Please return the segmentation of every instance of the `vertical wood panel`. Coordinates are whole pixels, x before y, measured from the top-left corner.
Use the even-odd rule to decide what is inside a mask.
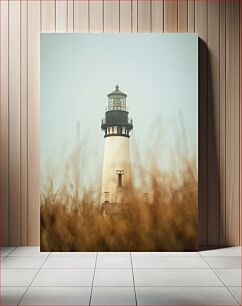
[[[20,2],[16,1],[10,1],[9,4],[9,243],[12,245],[20,245],[20,194]],[[14,224],[15,229],[10,225]]]
[[[88,32],[89,30],[89,20],[88,22],[89,14],[89,5],[87,0],[83,0],[79,1],[80,0],[74,0],[74,32]]]
[[[195,3],[194,1],[196,0],[188,0],[188,32],[194,32],[195,30]]]
[[[41,0],[41,31],[44,32],[55,32],[56,28],[56,1],[51,1]]]
[[[67,21],[68,27],[67,31],[69,32],[73,32],[74,30],[74,14],[73,9],[74,11],[74,5],[73,0],[67,0]]]
[[[138,32],[150,32],[151,30],[151,0],[139,0],[138,3]]]
[[[178,0],[168,0],[164,0],[164,32],[177,32],[178,30]],[[182,0],[179,0],[180,1]]]
[[[163,28],[164,22],[163,14],[164,16],[163,8],[164,4],[163,0],[158,0],[160,1],[154,0],[152,2],[152,15],[151,13],[152,19],[152,32],[163,32],[164,30],[164,26]]]
[[[56,0],[56,32],[67,32],[67,2],[63,0]]]
[[[97,0],[92,0],[94,1],[90,1],[90,32],[103,32],[103,1]]]
[[[28,32],[27,29],[27,20],[28,16],[27,9],[27,0],[23,0],[21,3],[21,53],[20,66],[21,76],[20,83],[21,87],[20,106],[21,109],[20,114],[21,118],[20,134],[21,160],[20,158],[21,168],[21,179],[20,183],[21,197],[21,245],[27,245],[27,211],[28,207],[27,198],[28,189],[27,168],[27,150],[28,146],[27,135],[27,119],[28,121],[27,112],[27,54],[28,56],[27,47]]]
[[[39,134],[40,133],[39,128],[40,120],[39,116],[40,112],[39,102],[40,90],[39,84],[40,78],[39,79],[40,67],[40,1],[36,0],[28,2],[28,245],[38,245],[40,238],[40,213],[39,209],[40,177],[40,162],[39,143],[40,139]]]
[[[226,34],[225,36],[226,15],[225,4],[226,0],[221,0],[220,3],[220,56],[219,54],[220,60],[220,74],[219,78],[220,86],[220,116],[219,120],[220,124],[220,163],[219,167],[220,175],[220,245],[223,246],[225,245],[226,221],[225,222],[226,212],[226,151],[225,153],[226,147],[226,113],[226,79]]]
[[[8,234],[8,208],[9,204],[8,193],[8,183],[9,177],[8,160],[8,148],[9,144],[8,133],[9,132],[8,127],[9,122],[8,119],[9,115],[8,110],[8,98],[9,100],[8,91],[8,1],[0,1],[1,16],[0,30],[1,36],[1,54],[0,52],[1,60],[1,87],[0,94],[1,102],[0,121],[1,153],[0,151],[1,163],[0,165],[1,169],[0,189],[1,193],[0,195],[1,199],[1,214],[2,218],[1,223],[1,242],[5,245],[9,245]]]
[[[138,1],[136,0],[132,0],[132,17],[131,21],[132,25],[131,24],[132,28],[132,32],[137,32],[138,30]]]
[[[111,0],[107,1],[104,0],[104,32],[118,32],[120,31],[119,8],[119,1],[115,0]]]
[[[206,44],[207,36],[207,1],[195,1],[195,30],[198,34],[200,38],[199,45],[199,212],[199,237],[200,245],[206,246],[208,241],[208,218],[207,195],[207,154],[208,150],[207,141],[207,48]]]
[[[205,43],[207,39],[207,2],[208,0],[197,1],[195,0],[195,31],[197,31],[200,37]]]
[[[178,32],[187,32],[188,30],[188,0],[178,0]]]
[[[240,65],[239,45],[240,41],[239,28],[239,15],[240,11],[239,6],[239,1],[226,1],[226,245],[232,245],[239,244],[239,204],[239,140],[239,113],[240,109],[239,92],[239,69]]]
[[[207,77],[208,83],[208,234],[208,245],[219,246],[219,242],[220,213],[219,208],[220,204],[219,191],[219,153],[220,141],[219,143],[220,135],[220,116],[219,93],[219,3],[216,1],[208,1],[208,38],[207,42],[208,48],[208,73]]]
[[[120,32],[131,32],[132,28],[131,15],[131,11],[132,7],[131,4],[131,0],[121,0],[120,3]]]

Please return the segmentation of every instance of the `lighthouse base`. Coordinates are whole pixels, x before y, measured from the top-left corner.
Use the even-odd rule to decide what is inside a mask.
[[[119,215],[123,213],[127,205],[127,203],[103,203],[102,205],[102,209],[103,215],[109,216],[110,215]]]

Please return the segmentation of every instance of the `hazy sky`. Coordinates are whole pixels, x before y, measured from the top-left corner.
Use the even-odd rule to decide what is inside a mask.
[[[67,159],[76,144],[76,125],[80,121],[80,141],[85,143],[85,151],[88,156],[84,164],[89,178],[99,176],[102,164],[104,139],[100,126],[107,104],[107,94],[114,90],[115,85],[119,84],[121,90],[127,94],[127,104],[135,126],[130,139],[131,145],[131,158],[135,160],[134,148],[138,144],[142,157],[145,161],[144,152],[152,148],[152,143],[157,142],[157,134],[161,139],[164,156],[160,162],[167,169],[172,163],[170,157],[174,152],[174,146],[178,138],[185,143],[181,120],[186,132],[189,155],[197,154],[198,112],[198,40],[196,34],[76,34],[41,34],[41,166],[43,174],[47,161],[51,159],[57,165]],[[159,129],[163,131],[160,135]]]

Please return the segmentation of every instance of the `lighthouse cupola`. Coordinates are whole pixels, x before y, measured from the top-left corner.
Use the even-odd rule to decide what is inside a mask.
[[[115,90],[107,95],[108,99],[108,110],[121,110],[126,111],[126,99],[127,95],[119,90],[119,86],[117,84],[115,87]]]
[[[101,127],[105,133],[104,137],[107,137],[117,135],[122,136],[129,137],[129,132],[133,129],[133,125],[132,120],[129,116],[128,109],[126,105],[126,101],[127,95],[119,90],[119,86],[116,84],[115,90],[107,95],[108,99],[108,106],[107,106],[104,119],[102,119],[102,123]]]

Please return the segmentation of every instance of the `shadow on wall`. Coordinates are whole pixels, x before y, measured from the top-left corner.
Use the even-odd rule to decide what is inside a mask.
[[[205,43],[199,38],[199,241],[200,247],[209,245],[214,247],[223,246],[224,242],[220,240],[220,232],[225,232],[225,227],[224,220],[220,220],[220,186],[219,159],[219,118],[215,118],[220,116],[219,107],[215,102],[215,97],[217,88],[212,82],[212,74],[211,63],[216,63],[216,59],[214,59],[212,54]]]

